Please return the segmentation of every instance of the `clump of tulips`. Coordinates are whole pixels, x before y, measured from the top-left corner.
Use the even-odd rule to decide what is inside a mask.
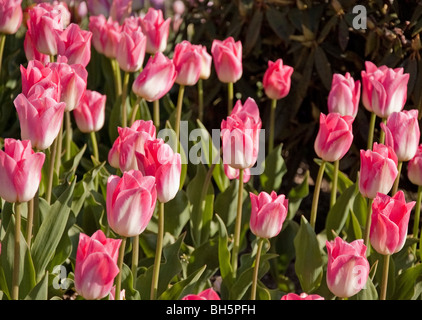
[[[214,39],[210,48],[181,39],[173,48],[168,40],[174,26],[183,18],[183,6],[178,3],[173,22],[161,9],[145,8],[142,15],[132,11],[130,1],[86,1],[86,30],[72,20],[72,14],[65,2],[40,3],[24,9],[20,0],[0,0],[0,64],[7,37],[13,37],[19,28],[26,29],[22,46],[27,62],[19,67],[22,90],[14,99],[9,112],[16,112],[21,139],[6,138],[0,151],[0,208],[1,212],[0,297],[6,300],[63,298],[66,293],[77,299],[96,300],[207,300],[242,299],[311,300],[419,298],[417,291],[397,292],[402,287],[420,287],[421,247],[419,221],[422,196],[422,155],[418,110],[405,110],[409,75],[401,68],[394,69],[367,61],[359,81],[349,73],[334,74],[330,91],[327,95],[328,113],[319,113],[314,149],[319,170],[314,184],[311,209],[298,214],[301,201],[310,194],[308,178],[293,190],[283,190],[281,179],[283,175],[281,148],[275,137],[275,114],[278,100],[288,97],[293,82],[294,68],[285,64],[281,56],[277,61],[269,61],[262,83],[266,100],[256,101],[251,97],[236,97],[236,85],[243,75],[242,43],[232,38]],[[227,102],[227,110],[215,140],[202,122],[209,106],[204,104],[203,82],[208,80],[213,72],[223,85],[222,99]],[[355,143],[357,113],[370,113],[367,147],[360,149],[360,167],[355,181],[340,170],[342,161]],[[113,84],[111,90],[90,87],[88,80],[94,49]],[[300,287],[286,284],[279,266],[286,257],[285,247],[295,251],[291,259]],[[183,122],[190,113],[185,88],[198,93],[198,117],[187,125]],[[321,221],[320,193],[325,176],[330,186],[330,201],[326,221]],[[406,167],[409,181],[419,187],[416,200],[399,187]],[[159,101],[175,97],[174,109],[167,119]],[[187,150],[183,139],[194,134],[202,140]],[[270,290],[261,279],[270,274],[276,287]],[[269,127],[260,118],[266,108],[270,108]],[[105,123],[110,126],[111,140],[106,150],[108,136],[102,134]],[[398,261],[407,261],[406,267],[389,268],[396,257]],[[389,284],[389,273],[399,271],[395,286]],[[200,150],[202,162],[192,160]],[[84,13],[80,5],[71,12]],[[23,8],[28,16],[23,20]],[[265,141],[265,129],[270,133]]]

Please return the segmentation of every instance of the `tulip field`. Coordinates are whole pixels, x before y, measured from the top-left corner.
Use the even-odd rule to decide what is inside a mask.
[[[72,0],[54,1],[0,0],[0,300],[230,300],[235,301],[280,300],[422,300],[422,245],[420,215],[422,198],[422,144],[419,133],[422,114],[422,1],[214,0],[155,1],[131,0]],[[178,309],[176,303],[166,310],[167,314],[199,313],[199,309]],[[229,312],[248,314],[240,307]]]

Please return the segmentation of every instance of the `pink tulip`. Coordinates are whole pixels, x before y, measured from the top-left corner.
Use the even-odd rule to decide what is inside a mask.
[[[146,52],[153,55],[158,52],[163,52],[167,46],[167,42],[169,34],[169,29],[171,20],[170,18],[164,19],[162,10],[157,10],[153,8],[149,8],[146,14],[140,23],[142,28],[143,33],[146,35],[147,39]]]
[[[113,0],[86,0],[88,10],[91,16],[97,16],[102,15],[106,17],[108,17],[109,16]]]
[[[171,147],[161,139],[156,139],[152,140],[146,140],[144,147],[144,154],[136,152],[138,168],[145,176],[154,176],[155,178],[158,199],[161,203],[165,203],[173,199],[179,190],[181,171],[181,157],[179,153],[174,153]]]
[[[172,87],[175,81],[177,73],[176,73],[174,64],[170,59],[166,57],[160,52],[159,52],[152,57],[150,57],[145,67],[132,84],[132,90],[137,96],[141,97],[150,102],[153,101],[158,100],[166,94]]]
[[[414,184],[420,186],[422,186],[422,144],[418,146],[415,156],[408,162],[407,167],[407,171],[409,180]]]
[[[23,14],[21,4],[23,0],[0,0],[0,33],[7,34],[15,34],[21,25],[22,21]]]
[[[111,289],[109,296],[109,300],[115,300],[116,288],[114,285]],[[125,291],[125,289],[124,289],[120,291],[120,300],[126,300]]]
[[[32,149],[31,142],[27,140],[22,141],[9,138],[4,139],[4,151],[0,150],[0,197],[6,201],[11,203],[18,202],[26,202],[34,198],[39,186],[41,179],[41,172],[45,159],[45,154],[40,152],[35,153]]]
[[[175,66],[177,74],[175,82],[181,85],[188,86],[194,85],[198,82],[201,72],[202,66],[202,62],[201,47],[192,44],[185,40],[177,44],[174,51],[173,62]]]
[[[57,11],[59,12],[61,16],[61,20],[62,28],[64,29],[70,24],[71,18],[71,14],[68,7],[67,3],[63,1],[59,1],[55,0],[50,3],[48,2],[42,2],[37,5],[43,8],[49,12],[53,11]]]
[[[41,62],[36,60],[29,61],[26,69],[21,65],[20,67],[22,83],[22,93],[27,96],[31,88],[36,84],[43,80],[45,81],[49,80],[58,85],[60,83],[60,79],[59,75],[56,70],[51,69],[50,67],[46,66]]]
[[[140,28],[136,30],[131,32],[122,31],[117,50],[116,57],[117,61],[121,69],[127,72],[133,72],[138,71],[142,67],[144,60],[145,56],[146,44],[146,37],[142,32]]]
[[[312,294],[308,295],[307,293],[301,293],[300,295],[293,293],[289,293],[283,296],[282,296],[280,300],[326,300],[321,296],[316,294]]]
[[[217,292],[216,292],[211,288],[210,288],[203,291],[196,295],[194,294],[189,294],[183,297],[182,300],[221,300],[221,299]]]
[[[331,89],[328,96],[328,109],[329,113],[338,113],[343,116],[347,115],[355,118],[357,114],[359,105],[361,86],[360,80],[355,81],[348,72],[344,76],[340,74],[334,74],[332,81]]]
[[[103,16],[91,16],[89,19],[89,29],[92,33],[92,43],[95,49],[100,53],[111,59],[116,58],[117,54],[118,45],[121,35],[121,26],[116,22],[111,19],[112,18],[107,19]]]
[[[62,124],[64,110],[66,105],[62,102],[59,103],[53,96],[50,89],[45,90],[41,85],[37,84],[30,90],[28,97],[21,93],[15,98],[14,103],[18,114],[21,130],[21,137],[25,140],[30,140],[33,147],[40,150],[44,150],[51,146],[58,134]]]
[[[152,121],[136,120],[131,127],[118,128],[119,136],[115,141],[108,155],[108,160],[111,166],[115,168],[120,168],[121,172],[132,170],[137,170],[138,168],[135,152],[144,153],[144,145],[147,140],[151,140],[156,138],[156,129]]]
[[[122,178],[113,175],[109,177],[107,184],[107,197],[106,201],[108,222],[112,230],[121,236],[128,237],[132,237],[141,234],[147,226],[153,214],[157,198],[157,193],[155,185],[155,178],[151,176],[143,176],[141,172],[137,170],[132,170],[124,172]]]
[[[331,292],[338,297],[343,298],[350,297],[356,294],[364,288],[368,278],[370,267],[369,263],[366,257],[366,252],[367,248],[364,244],[363,240],[359,239],[349,243],[337,236],[332,242],[326,241],[326,245],[328,258],[326,278],[328,287]]]
[[[370,199],[374,199],[377,193],[388,194],[393,185],[398,173],[397,167],[398,163],[397,157],[392,149],[382,144],[374,143],[373,150],[360,150],[360,159],[361,163],[359,181],[359,190],[362,195]]]
[[[91,44],[92,32],[83,30],[76,24],[72,23],[62,32],[60,36],[60,40],[58,43],[58,55],[65,56],[68,60],[68,64],[80,64],[85,67],[87,66],[91,58]]]
[[[338,113],[329,113],[327,116],[322,113],[320,115],[320,126],[314,145],[316,154],[322,159],[329,162],[333,162],[341,159],[348,151],[353,141],[352,125],[354,118],[351,116],[342,116]]]
[[[291,66],[283,65],[283,59],[279,59],[274,62],[272,61],[268,61],[268,67],[263,77],[263,86],[266,94],[270,99],[277,100],[285,97],[289,93],[291,85],[291,76],[294,70]]]
[[[200,75],[200,79],[201,79],[205,80],[209,78],[211,74],[212,58],[212,57],[207,51],[206,47],[204,46],[199,45],[200,49],[199,49],[202,59],[201,70]]]
[[[404,192],[400,190],[392,197],[381,193],[378,193],[373,202],[372,207],[370,234],[370,241],[373,248],[379,253],[385,255],[390,255],[399,252],[404,246],[408,230],[409,219],[412,209],[415,204],[415,200],[406,204]]]
[[[385,144],[393,149],[396,154],[399,161],[408,161],[413,158],[416,153],[419,144],[420,136],[420,131],[418,117],[418,110],[416,109],[405,111],[391,113],[387,120],[386,124],[382,123],[380,124],[382,129],[385,133]]]
[[[266,238],[272,238],[278,235],[287,216],[288,210],[288,199],[285,198],[285,195],[279,195],[274,191],[269,194],[264,191],[257,195],[253,193],[250,193],[251,205],[250,229],[257,237]]]
[[[239,179],[239,169],[235,169],[226,164],[223,164],[224,168],[225,175],[231,180],[235,179]],[[243,182],[246,183],[250,180],[250,169],[248,168],[246,169],[244,169],[243,178]]]
[[[40,53],[35,47],[35,46],[32,39],[33,38],[31,30],[28,29],[25,35],[24,43],[24,47],[25,55],[28,61],[35,60],[39,61],[45,65],[46,63],[50,62],[50,56],[45,54]]]
[[[220,81],[224,83],[233,83],[238,81],[241,77],[243,72],[242,61],[242,43],[239,41],[235,42],[232,36],[222,41],[216,39],[213,41],[211,51],[217,75]]]
[[[79,103],[77,107],[73,110],[73,114],[75,119],[76,124],[80,131],[86,133],[99,131],[104,125],[105,121],[105,115],[106,95],[103,95],[96,91],[86,90]]]
[[[90,237],[83,233],[80,233],[76,257],[74,277],[75,287],[76,291],[83,297],[88,300],[93,300],[102,299],[110,293],[115,278],[119,272],[117,264],[118,256],[121,243],[121,239],[115,239],[107,238],[101,230],[98,230]]]
[[[407,97],[407,86],[409,78],[409,74],[405,73],[403,68],[398,68],[394,69],[383,66],[378,68],[371,62],[367,61],[365,64],[366,68],[361,74],[362,78],[362,101],[366,109],[374,113],[379,117],[385,119],[393,112],[398,112],[402,110],[405,104]]]
[[[258,157],[259,141],[259,134],[262,124],[259,113],[258,107],[252,98],[248,98],[243,106],[239,99],[228,118],[222,121],[221,126],[221,133],[223,152],[223,163],[227,164],[236,169],[242,169],[251,168],[255,163]]]

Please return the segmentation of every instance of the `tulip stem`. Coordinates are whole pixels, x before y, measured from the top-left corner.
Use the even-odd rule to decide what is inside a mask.
[[[56,156],[55,163],[55,171],[59,177],[60,175],[61,160],[62,150],[63,131],[63,121],[56,139],[57,141],[56,151],[55,158]]]
[[[413,238],[418,238],[419,233],[420,213],[422,197],[422,186],[418,186],[418,192],[417,201],[415,207],[415,211],[413,229]],[[415,254],[416,257],[416,253],[417,245],[416,242],[413,246],[413,251]]]
[[[368,199],[367,212],[368,212],[367,217],[365,231],[364,243],[367,247],[367,253],[369,256],[370,247],[369,249],[370,243],[370,230],[372,211],[372,207],[373,199]]]
[[[201,122],[202,124],[203,120],[204,105],[203,92],[203,80],[201,79],[199,79],[197,84],[198,92],[198,118]]]
[[[154,122],[157,132],[158,132],[160,125],[160,108],[159,101],[158,99],[153,101],[153,114]]]
[[[142,104],[143,100],[142,98],[138,96],[133,109],[132,112],[130,123],[130,127],[136,121],[137,113],[141,102]]]
[[[320,192],[322,181],[323,176],[326,164],[326,163],[323,159],[322,162],[320,166],[315,184],[315,187],[313,197],[311,212],[310,220],[310,224],[313,229],[315,229],[318,205]]]
[[[380,300],[386,300],[387,291],[388,277],[389,271],[389,267],[390,255],[386,254],[388,255],[384,255],[384,259],[382,276],[381,289],[380,296]]]
[[[179,88],[179,92],[177,101],[177,105],[176,110],[177,110],[176,117],[175,130],[176,134],[176,138],[174,151],[176,152],[180,151],[178,149],[178,143],[180,136],[180,125],[182,109],[183,99],[185,86],[184,85],[180,85]]]
[[[369,127],[368,136],[367,148],[368,150],[372,150],[374,134],[376,119],[376,114],[372,112],[371,115]]]
[[[132,266],[133,284],[133,288],[137,289],[136,288],[137,276],[138,265],[139,257],[139,235],[137,235],[133,237],[132,250]]]
[[[91,144],[92,142],[93,156],[94,158],[97,163],[99,162],[99,156],[98,145],[96,136],[96,132],[92,131],[91,133],[90,131]],[[95,189],[97,192],[99,183],[98,178],[98,174],[97,174],[94,181]]]
[[[116,278],[115,298],[115,300],[120,300],[121,287],[122,273],[124,256],[126,244],[126,237],[122,237],[119,254],[118,260],[118,264],[119,272]]]
[[[158,227],[157,240],[155,258],[153,270],[152,283],[151,288],[150,299],[153,300],[157,299],[158,289],[159,276],[161,260],[162,250],[164,231],[164,203],[157,200],[159,205],[158,218]]]
[[[274,133],[275,117],[275,113],[277,104],[277,100],[276,99],[272,99],[271,105],[270,116],[270,130],[269,132],[268,153],[271,153],[274,147]]]
[[[21,225],[21,203],[16,201],[15,206],[15,223],[14,246],[14,262],[13,266],[12,287],[12,300],[19,300],[19,288],[20,266],[20,247]]]
[[[244,169],[239,169],[239,186],[238,193],[237,212],[235,224],[235,228],[233,248],[232,255],[232,268],[234,277],[236,278],[237,269],[238,261],[238,256],[240,244],[240,237],[241,229],[242,215],[243,193],[244,182],[243,181]]]
[[[48,176],[48,182],[46,192],[46,200],[49,205],[51,201],[53,182],[55,165],[55,161],[57,149],[58,139],[56,138],[50,148],[50,160]]]
[[[28,247],[29,249],[31,245],[32,235],[33,221],[34,215],[34,198],[31,199],[31,200],[27,202],[28,208],[27,221],[26,240]]]
[[[228,85],[228,115],[230,115],[233,107],[234,91],[234,86],[233,82],[229,82]]]
[[[334,161],[334,165],[333,176],[331,194],[330,203],[330,207],[331,209],[334,205],[336,201],[338,185],[339,164],[339,160],[335,160],[337,161]]]
[[[380,130],[380,135],[379,142],[380,144],[384,144],[385,140],[385,134],[384,130]],[[387,119],[382,119],[382,123],[386,124]]]
[[[254,267],[252,283],[251,296],[251,300],[256,300],[256,293],[258,278],[259,267],[261,254],[264,241],[264,239],[263,238],[259,238],[258,243],[258,247],[256,255],[255,265]]]
[[[71,116],[70,111],[66,111],[65,114],[65,122],[66,126],[65,135],[66,148],[65,155],[65,159],[66,161],[70,160],[71,156],[71,151],[72,133],[72,129]]]
[[[112,68],[114,74],[114,78],[115,88],[116,100],[120,95],[121,97],[122,91],[121,74],[119,65],[118,64],[116,59],[112,59],[110,60]]]
[[[396,179],[395,179],[392,191],[392,196],[393,196],[397,193],[400,179],[401,172],[403,163],[402,161],[398,161],[398,171]]]
[[[5,44],[6,39],[6,35],[2,33],[0,33],[0,75],[1,77],[2,65],[2,61],[3,55]]]
[[[129,81],[130,73],[125,71],[123,81],[121,108],[122,107],[121,111],[122,123],[122,127],[127,127],[127,106],[126,102],[128,85]]]

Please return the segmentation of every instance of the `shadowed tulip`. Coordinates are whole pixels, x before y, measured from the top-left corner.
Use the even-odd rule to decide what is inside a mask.
[[[149,8],[145,16],[140,22],[143,33],[147,36],[146,52],[153,55],[158,52],[162,52],[166,49],[169,33],[171,18],[164,19],[162,10],[151,8]]]
[[[274,62],[272,61],[268,61],[268,67],[264,74],[263,79],[263,85],[266,95],[271,99],[277,100],[285,97],[289,93],[291,85],[291,76],[294,70],[292,67],[283,64],[283,59],[279,59]]]
[[[23,0],[0,0],[0,33],[7,34],[15,34],[21,25],[22,23],[23,14],[21,4]]]
[[[329,113],[338,113],[343,116],[347,115],[355,118],[357,114],[359,105],[361,89],[361,84],[359,80],[354,80],[348,72],[344,76],[340,74],[334,74],[332,81],[331,89],[328,96],[328,109]]]
[[[177,74],[175,82],[181,85],[188,86],[195,85],[198,81],[201,73],[202,67],[202,60],[201,47],[192,44],[185,40],[176,45],[174,52],[173,61]]]
[[[216,72],[219,80],[224,83],[234,83],[238,81],[241,77],[243,72],[242,59],[242,43],[239,41],[235,42],[234,37],[230,37],[222,41],[215,39],[212,44],[211,52]]]
[[[70,65],[75,64],[80,64],[85,67],[87,66],[91,58],[91,44],[92,32],[83,30],[76,24],[72,23],[62,32],[60,36],[60,40],[58,43],[58,54],[67,58]]]

